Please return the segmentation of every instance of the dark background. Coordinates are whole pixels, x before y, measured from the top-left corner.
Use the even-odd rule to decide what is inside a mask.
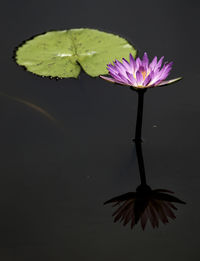
[[[83,260],[101,261],[114,260],[156,260],[169,260],[196,261],[200,259],[199,242],[199,222],[200,218],[199,197],[200,174],[199,169],[200,141],[200,126],[199,115],[200,111],[199,36],[200,1],[94,1],[90,0],[82,1],[55,0],[42,1],[1,1],[0,21],[1,33],[0,145],[0,256],[1,261],[13,260],[46,261]],[[153,230],[149,223],[144,233],[139,225],[131,231],[129,226],[124,227],[120,224],[114,224],[111,215],[113,211],[110,206],[104,206],[103,202],[114,196],[135,190],[140,181],[134,145],[131,141],[134,133],[137,104],[137,94],[128,88],[113,85],[98,78],[94,79],[82,73],[78,80],[71,79],[57,80],[44,79],[27,72],[15,64],[12,58],[14,48],[32,36],[52,29],[59,30],[81,27],[94,28],[118,34],[127,39],[135,45],[141,56],[145,50],[151,57],[164,55],[166,60],[175,62],[170,78],[184,76],[183,80],[171,86],[149,90],[145,96],[144,122],[143,135],[144,139],[143,148],[148,182],[154,188],[163,188],[173,190],[176,196],[186,201],[188,205],[178,206],[177,219],[169,224]],[[23,99],[43,108],[55,118],[59,124],[53,122],[37,111],[2,94]]]

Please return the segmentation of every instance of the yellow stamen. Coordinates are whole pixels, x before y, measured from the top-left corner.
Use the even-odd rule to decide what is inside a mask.
[[[144,80],[145,78],[147,73],[145,72],[147,71],[142,71],[141,73],[143,77]]]

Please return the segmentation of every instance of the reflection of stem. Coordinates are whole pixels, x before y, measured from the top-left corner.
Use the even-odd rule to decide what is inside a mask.
[[[137,118],[136,126],[135,137],[135,141],[139,141],[140,142],[142,141],[141,137],[142,129],[142,122],[143,112],[143,108],[144,94],[146,90],[145,89],[141,89],[137,91],[138,95],[138,101]]]
[[[146,179],[145,170],[143,156],[142,151],[142,147],[141,142],[136,140],[135,142],[136,148],[136,152],[138,160],[139,169],[141,182],[141,185],[146,185]]]

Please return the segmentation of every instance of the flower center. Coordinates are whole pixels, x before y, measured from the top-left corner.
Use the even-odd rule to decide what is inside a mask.
[[[144,81],[147,73],[146,71],[141,71],[141,73],[143,77]]]
[[[147,72],[143,66],[140,66],[139,70],[142,75],[143,79],[144,80],[145,80],[147,73]]]

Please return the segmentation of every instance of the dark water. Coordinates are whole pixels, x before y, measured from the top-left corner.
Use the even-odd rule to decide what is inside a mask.
[[[200,3],[196,1],[87,1],[3,1],[1,8],[1,92],[13,97],[17,97],[41,107],[54,117],[57,122],[52,121],[39,112],[22,103],[0,94],[0,171],[1,175],[0,190],[0,257],[1,261],[14,260],[60,260],[91,260],[95,261],[110,260],[164,260],[198,261],[200,257],[199,244],[199,221],[200,217],[199,198],[200,177],[199,169],[200,147],[200,124],[199,115],[200,111],[199,62],[199,19]],[[119,34],[135,44],[141,56],[145,50],[153,57],[165,55],[166,60],[175,62],[171,77],[184,76],[183,80],[171,86],[149,90],[145,95],[143,138],[143,151],[148,184],[154,189],[162,188],[174,191],[177,197],[187,202],[187,205],[177,205],[176,219],[165,225],[161,224],[158,229],[153,229],[149,222],[144,232],[139,224],[131,230],[129,225],[124,227],[119,223],[114,224],[112,216],[113,210],[110,205],[103,206],[103,202],[115,196],[135,190],[140,181],[135,146],[132,142],[135,126],[137,103],[137,94],[128,88],[113,85],[100,79],[94,79],[82,73],[78,80],[68,79],[58,81],[40,78],[26,72],[12,61],[13,49],[27,38],[51,29],[65,29],[89,27]]]

